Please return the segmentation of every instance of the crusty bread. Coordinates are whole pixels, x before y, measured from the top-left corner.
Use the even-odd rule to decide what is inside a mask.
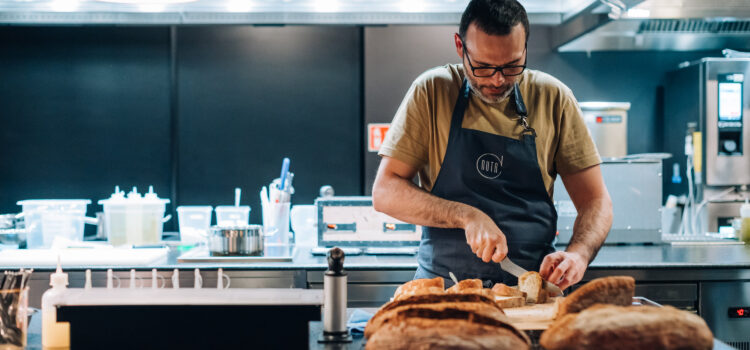
[[[527,336],[504,320],[485,316],[470,311],[447,308],[442,310],[422,309],[406,309],[399,312],[390,323],[384,325],[376,332],[370,335],[366,344],[366,349],[483,349],[528,349],[530,342]]]
[[[450,308],[472,310],[480,310],[479,313],[486,315],[504,315],[501,309],[492,298],[479,294],[444,294],[420,295],[415,295],[401,299],[392,301],[382,306],[373,316],[368,322],[365,329],[365,336],[368,337],[378,329],[385,323],[389,322],[399,312],[391,312],[404,310],[408,308],[417,308],[440,309]],[[483,309],[480,305],[484,305]]]
[[[623,306],[631,305],[635,287],[635,280],[629,276],[612,276],[595,279],[585,284],[563,299],[560,303],[558,310],[558,318],[566,314],[579,312],[595,304],[609,304]]]
[[[520,307],[524,306],[526,301],[525,297],[521,296],[495,296],[495,301],[498,306],[503,309],[508,308],[513,308]]]
[[[568,314],[558,319],[541,335],[540,344],[548,350],[587,349],[608,349],[612,350],[639,349],[686,349],[707,350],[713,348],[713,336],[706,324],[699,316],[667,306],[663,307],[641,306],[617,306],[599,304],[577,313]]]
[[[541,304],[546,302],[548,294],[544,289],[543,279],[539,273],[534,271],[530,271],[519,276],[518,281],[519,290],[526,293],[526,303],[532,303]]]
[[[516,288],[510,287],[502,283],[496,283],[492,289],[493,293],[497,296],[505,297],[512,296],[517,296],[526,297],[526,293],[523,292]]]
[[[435,294],[444,293],[444,280],[440,277],[436,277],[432,279],[416,279],[405,283],[398,288],[394,294],[394,300],[405,298],[413,295],[430,294]]]
[[[461,293],[468,290],[471,290],[471,292],[478,289],[483,289],[483,282],[479,279],[466,279],[458,282],[451,287],[446,290],[447,293]]]

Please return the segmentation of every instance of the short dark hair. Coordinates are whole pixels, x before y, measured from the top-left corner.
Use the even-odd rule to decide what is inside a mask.
[[[529,32],[529,23],[527,14],[523,6],[517,0],[471,0],[462,15],[459,28],[459,34],[464,40],[467,29],[471,23],[476,23],[477,27],[486,33],[492,35],[508,35],[515,26],[520,23],[522,24],[526,35],[526,42],[528,42]]]

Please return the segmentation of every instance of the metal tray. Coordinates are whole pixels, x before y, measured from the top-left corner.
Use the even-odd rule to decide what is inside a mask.
[[[212,262],[219,263],[253,263],[276,262],[291,262],[296,252],[296,247],[288,245],[278,246],[265,246],[263,255],[257,256],[211,256],[207,247],[199,247],[188,251],[179,256],[177,260],[181,263],[208,263]]]

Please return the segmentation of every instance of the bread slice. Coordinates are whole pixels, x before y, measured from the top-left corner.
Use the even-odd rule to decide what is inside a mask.
[[[532,303],[541,304],[546,302],[548,294],[544,289],[543,279],[539,273],[534,271],[530,271],[519,276],[518,281],[519,290],[526,293],[526,303]]]
[[[689,312],[670,307],[595,305],[578,313],[568,314],[558,319],[541,335],[540,344],[548,350],[587,349],[608,349],[612,350],[639,349],[683,349],[708,350],[713,348],[713,335],[703,319]]]
[[[510,287],[502,283],[496,283],[492,289],[493,293],[497,296],[505,297],[514,296],[526,297],[526,293],[521,291],[516,288]]]
[[[401,322],[390,324],[385,326],[367,340],[365,350],[440,349],[494,350],[529,349],[530,342],[527,336],[510,325],[506,323],[483,319],[471,318],[451,318],[441,314],[440,318],[433,318],[429,315],[411,314],[413,315],[405,315]]]
[[[524,306],[526,301],[525,297],[521,296],[495,296],[495,301],[498,306],[503,309],[510,308],[515,308]]]
[[[595,279],[585,284],[563,299],[560,303],[558,310],[558,318],[566,314],[579,312],[597,303],[625,306],[631,305],[635,287],[635,280],[629,276],[612,276]]]
[[[432,279],[416,279],[405,283],[398,288],[394,294],[394,300],[396,300],[414,295],[429,294],[437,294],[444,293],[444,280],[440,277],[436,277]]]

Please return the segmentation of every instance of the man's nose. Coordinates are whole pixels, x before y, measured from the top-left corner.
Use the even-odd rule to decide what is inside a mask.
[[[502,85],[506,82],[506,78],[502,73],[502,72],[498,70],[495,73],[491,78],[493,85],[498,86]]]

